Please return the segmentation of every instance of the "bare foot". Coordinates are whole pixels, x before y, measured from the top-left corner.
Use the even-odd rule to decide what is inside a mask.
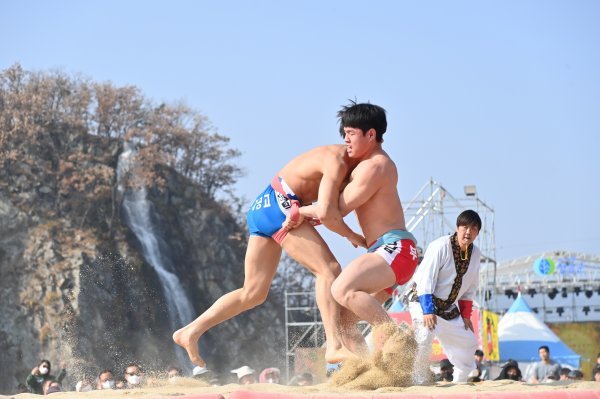
[[[182,328],[173,333],[173,338],[174,342],[185,349],[192,363],[198,366],[202,367],[206,367],[206,363],[199,354],[198,345],[199,336],[197,337],[192,336],[185,328]]]
[[[325,354],[325,358],[326,362],[330,364],[341,363],[349,359],[357,359],[360,357],[345,347],[343,346],[337,350],[333,349],[327,349]]]

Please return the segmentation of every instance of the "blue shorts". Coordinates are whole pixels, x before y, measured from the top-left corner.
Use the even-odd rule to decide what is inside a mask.
[[[278,192],[270,184],[253,202],[247,213],[247,223],[250,235],[255,235],[263,237],[272,237],[276,232],[280,230],[291,207],[292,200],[297,200],[296,195],[290,195],[286,196]]]

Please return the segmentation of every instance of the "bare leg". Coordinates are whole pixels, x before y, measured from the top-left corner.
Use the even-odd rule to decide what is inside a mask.
[[[200,356],[198,348],[198,339],[209,329],[247,310],[262,304],[266,299],[281,256],[281,248],[273,239],[256,236],[250,236],[245,259],[245,278],[243,287],[222,296],[208,309],[188,325],[176,331],[173,335],[173,340],[179,345],[186,349],[192,363],[203,367],[207,364]]]
[[[355,356],[350,350],[344,347],[337,328],[340,308],[331,295],[331,287],[334,280],[341,271],[341,267],[325,242],[312,225],[304,223],[297,228],[291,230],[283,241],[283,248],[290,256],[316,275],[315,290],[317,304],[322,318],[326,336],[326,351],[325,358],[328,363],[335,363],[340,362],[351,356]]]
[[[389,287],[395,283],[395,276],[389,265],[379,256],[375,254],[364,254],[349,264],[335,281],[332,287],[332,292],[333,296],[338,303],[351,311],[361,319],[366,321],[374,327],[380,324],[393,322],[377,298],[372,295],[378,293],[384,289]]]
[[[368,347],[364,338],[364,337],[357,324],[360,321],[358,317],[346,308],[340,308],[340,335],[344,346],[357,355],[368,355]]]
[[[342,307],[340,311],[340,329],[342,333],[341,336],[343,341],[343,345],[356,354],[368,354],[368,347],[364,338],[364,337],[357,324],[361,320],[347,308]],[[376,299],[382,306],[390,296],[390,294],[384,290],[383,290],[371,295],[374,299]]]

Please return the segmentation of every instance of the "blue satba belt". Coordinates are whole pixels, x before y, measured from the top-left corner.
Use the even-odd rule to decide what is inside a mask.
[[[396,242],[404,239],[408,239],[412,240],[415,246],[417,245],[417,240],[409,231],[405,230],[395,229],[397,230],[391,230],[387,232],[382,236],[375,241],[374,243],[369,246],[368,252],[374,252],[378,248],[383,245],[388,244],[392,244]]]

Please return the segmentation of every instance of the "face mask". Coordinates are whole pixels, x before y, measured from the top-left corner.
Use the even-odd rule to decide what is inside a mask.
[[[268,378],[267,380],[266,378],[266,383],[274,384],[275,382],[276,381],[272,378]]]
[[[132,385],[136,385],[140,384],[141,380],[141,377],[136,375],[132,375],[134,376],[129,376],[127,377],[127,381]]]
[[[47,367],[41,366],[39,368],[40,374],[45,375],[47,374],[49,370],[48,369]]]
[[[101,384],[103,390],[104,389],[113,389],[115,386],[115,381],[113,380],[107,380]]]
[[[80,388],[80,392],[88,392],[93,390],[93,389],[91,385],[87,385]]]

